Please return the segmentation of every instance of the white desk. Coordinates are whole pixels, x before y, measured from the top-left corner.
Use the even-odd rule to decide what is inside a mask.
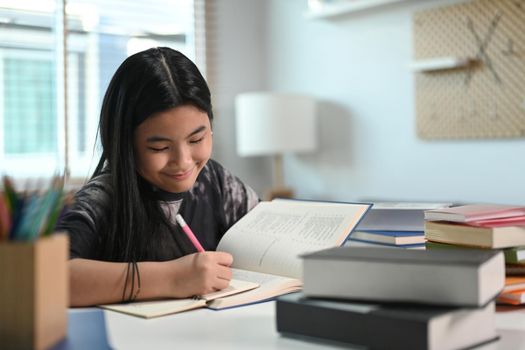
[[[148,320],[104,310],[109,343],[116,349],[205,349],[212,348],[216,350],[233,349],[340,349],[344,346],[332,343],[316,341],[305,341],[281,336],[276,330],[274,301],[220,311],[202,309]],[[498,341],[480,348],[484,350],[493,349],[514,350],[525,349],[525,308],[509,308],[510,312],[497,312],[496,327],[502,338]],[[69,312],[82,312],[75,309]]]
[[[206,309],[200,309],[178,314],[148,320],[109,311],[105,311],[107,330],[110,344],[117,349],[147,349],[149,345],[151,350],[156,349],[208,349],[213,348],[214,350],[235,349],[336,349],[341,347],[325,345],[321,343],[308,343],[289,338],[281,337],[276,330],[275,319],[275,302],[267,302],[236,308],[217,311]]]

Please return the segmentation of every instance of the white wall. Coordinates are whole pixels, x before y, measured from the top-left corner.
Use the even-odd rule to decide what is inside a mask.
[[[226,96],[220,100],[220,113],[231,117],[226,128],[233,130],[233,93],[259,88],[287,92],[301,92],[316,96],[319,100],[321,147],[315,154],[285,157],[286,182],[294,186],[299,197],[339,200],[361,200],[366,199],[525,203],[525,140],[443,141],[425,141],[417,138],[415,128],[413,75],[405,68],[412,56],[411,16],[414,10],[460,2],[452,0],[407,1],[398,4],[351,14],[336,19],[308,20],[303,17],[307,0],[273,0],[268,2],[253,0],[219,0],[219,4],[225,11],[220,22],[226,23],[220,45],[232,61],[219,67],[231,85]],[[228,144],[217,157],[259,190],[268,185],[271,178],[267,161],[251,159],[247,161],[234,156],[234,145]],[[262,47],[248,37],[255,27],[265,31],[261,38]],[[239,66],[243,67],[250,60],[250,68],[239,72]]]
[[[213,125],[214,131],[214,152],[213,157],[219,161],[236,175],[250,185],[262,196],[263,191],[271,181],[271,165],[269,160],[261,157],[255,158],[241,158],[236,155],[235,138],[234,98],[238,93],[266,89],[267,79],[266,33],[267,23],[267,2],[258,0],[215,0],[207,2],[208,20],[206,37],[207,43],[207,77],[212,93],[212,100],[215,118]]]

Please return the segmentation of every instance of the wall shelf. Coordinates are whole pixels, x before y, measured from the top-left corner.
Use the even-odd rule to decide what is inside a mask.
[[[409,68],[414,72],[433,72],[445,70],[458,69],[463,68],[467,68],[479,62],[475,58],[465,57],[458,57],[448,56],[446,57],[442,57],[423,59],[418,60],[414,61],[409,64]]]
[[[356,12],[389,4],[398,3],[407,0],[347,0],[345,1],[337,1],[332,3],[328,2],[315,9],[310,9],[304,13],[304,17],[308,19],[321,19],[334,17],[343,15],[349,13]]]

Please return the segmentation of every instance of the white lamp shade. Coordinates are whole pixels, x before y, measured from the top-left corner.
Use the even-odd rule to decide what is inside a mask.
[[[237,151],[240,156],[250,156],[280,154],[287,152],[307,152],[315,150],[317,146],[317,131],[315,109],[315,100],[311,97],[299,95],[260,92],[238,94],[235,101],[236,111],[236,121]]]

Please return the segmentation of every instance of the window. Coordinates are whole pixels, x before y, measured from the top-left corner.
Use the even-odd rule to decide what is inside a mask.
[[[56,118],[55,91],[55,79],[53,79],[54,70],[52,58],[49,53],[34,52],[29,50],[25,52],[21,50],[6,50],[2,58],[4,82],[4,104],[3,108],[5,116],[17,116],[12,118],[5,117],[3,121],[4,135],[3,149],[5,153],[11,155],[34,154],[38,153],[45,154],[55,153],[57,148]]]
[[[141,1],[107,0],[66,0],[66,26],[61,25],[61,1],[31,0],[0,0],[0,172],[18,177],[47,176],[67,166],[72,176],[84,178],[91,174],[99,157],[98,148],[94,147],[102,98],[112,76],[119,64],[128,56],[138,51],[154,46],[168,46],[185,53],[189,57],[195,60],[194,29],[194,0],[155,0]],[[62,58],[62,40],[65,32],[67,63]]]

